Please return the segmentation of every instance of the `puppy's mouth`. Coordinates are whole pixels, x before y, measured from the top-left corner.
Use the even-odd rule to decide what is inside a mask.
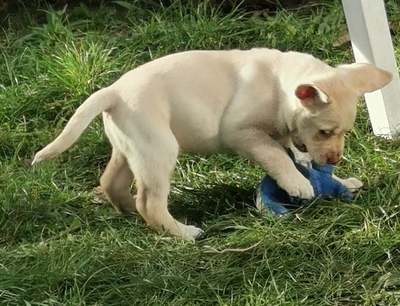
[[[294,146],[301,152],[306,153],[308,152],[307,146],[305,144],[301,143],[301,144],[294,142]]]

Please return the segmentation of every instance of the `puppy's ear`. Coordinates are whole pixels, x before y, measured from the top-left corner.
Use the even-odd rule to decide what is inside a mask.
[[[303,106],[309,109],[313,109],[326,103],[328,103],[328,96],[317,87],[315,85],[307,84],[302,84],[297,87],[295,91],[295,95],[300,101]]]
[[[393,78],[392,73],[382,69],[370,64],[355,63],[351,64],[338,66],[338,69],[340,69],[344,75],[344,79],[354,88],[359,97],[366,93],[372,92],[376,90],[380,89],[390,83]]]

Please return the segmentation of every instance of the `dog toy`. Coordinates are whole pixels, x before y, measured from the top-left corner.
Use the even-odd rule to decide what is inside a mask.
[[[296,167],[310,182],[314,189],[315,197],[331,198],[335,197],[345,201],[349,201],[353,198],[353,194],[341,183],[336,180],[332,177],[333,169],[333,165],[328,164],[321,166],[312,161],[311,163],[312,167],[306,167],[296,162],[292,151],[289,148],[287,151],[294,163]],[[275,180],[268,175],[266,175],[257,188],[257,193],[256,206],[261,211],[270,211],[274,215],[278,217],[290,216],[289,208],[298,208],[304,206],[312,200],[299,199],[291,196],[284,190],[279,187]]]

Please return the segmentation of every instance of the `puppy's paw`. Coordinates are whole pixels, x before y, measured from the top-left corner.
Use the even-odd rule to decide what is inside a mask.
[[[291,175],[287,174],[283,180],[278,180],[278,185],[286,191],[290,196],[302,199],[310,199],[315,196],[313,187],[309,181],[304,176],[299,173]]]
[[[363,183],[359,180],[357,178],[351,177],[350,178],[344,179],[340,179],[340,182],[351,192],[355,192],[360,189],[363,185]]]
[[[188,224],[185,228],[185,236],[184,238],[191,241],[198,240],[205,238],[206,235],[205,232],[201,229],[197,227],[189,225]]]
[[[57,155],[57,153],[53,150],[51,150],[51,147],[46,147],[40,151],[36,153],[31,164],[31,166],[50,159]]]

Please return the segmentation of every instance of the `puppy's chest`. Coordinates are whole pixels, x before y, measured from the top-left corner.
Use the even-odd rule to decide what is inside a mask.
[[[221,151],[223,150],[220,137],[219,132],[217,127],[210,124],[194,124],[183,126],[175,125],[172,121],[171,125],[171,129],[179,144],[180,149],[182,152],[193,153],[205,154],[222,153]]]

